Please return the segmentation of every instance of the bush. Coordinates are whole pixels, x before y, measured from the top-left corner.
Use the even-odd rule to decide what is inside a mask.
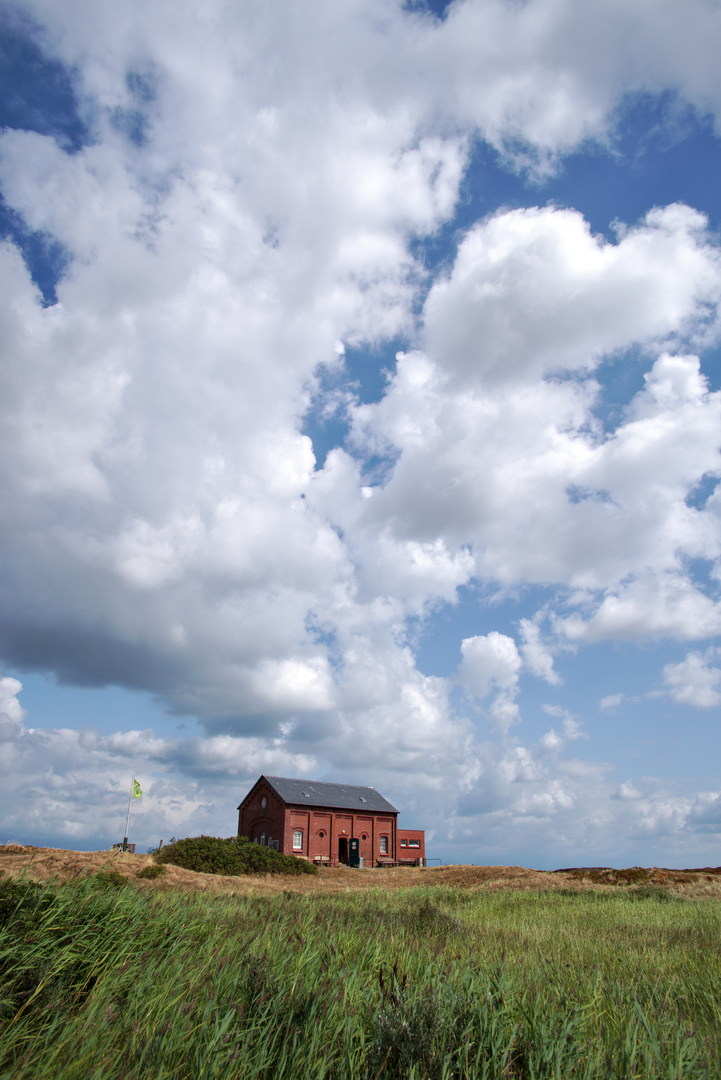
[[[94,875],[96,882],[104,887],[119,888],[128,885],[128,879],[117,870],[111,868],[103,870]]]
[[[163,875],[166,871],[164,866],[158,865],[150,865],[152,866],[147,866],[137,872],[135,876],[140,879],[147,879],[151,880]]]
[[[250,842],[244,837],[233,837],[225,839],[207,836],[202,836],[173,841],[162,849],[155,857],[157,864],[169,863],[192,871],[233,876],[263,873],[293,875],[318,873],[317,868],[304,860],[281,854],[273,850]]]

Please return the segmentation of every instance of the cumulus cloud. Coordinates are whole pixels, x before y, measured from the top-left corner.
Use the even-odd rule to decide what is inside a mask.
[[[351,781],[366,782],[371,769],[375,785],[402,810],[406,825],[422,820],[433,843],[457,858],[480,847],[488,861],[516,861],[547,868],[582,859],[595,864],[633,858],[639,844],[663,851],[669,861],[706,861],[719,833],[721,794],[713,791],[683,794],[654,779],[618,782],[612,762],[582,760],[570,753],[570,745],[585,735],[575,718],[556,705],[543,708],[555,723],[532,745],[517,737],[478,743],[469,726],[462,732],[448,719],[445,680],[414,677],[399,689],[389,710],[384,702],[368,715],[367,739],[357,740],[352,716],[334,726],[332,740],[308,741],[308,730],[287,730],[285,739],[227,735],[163,738],[151,730],[35,729],[23,726],[19,680],[4,678],[0,684],[4,713],[13,719],[12,732],[4,730],[7,768],[1,840],[79,847],[109,845],[122,837],[131,771],[142,780],[143,800],[133,807],[131,839],[143,848],[168,837],[206,832],[230,836],[236,827],[235,807],[259,774],[337,776],[340,767]],[[512,682],[512,662],[501,677]],[[499,675],[504,664],[492,666]],[[349,765],[349,742],[354,751]]]
[[[553,654],[547,643],[542,640],[540,627],[536,621],[524,617],[519,624],[522,643],[521,650],[525,664],[532,674],[552,685],[561,685],[563,680],[554,668],[554,661]]]
[[[704,241],[705,217],[687,207],[679,205],[651,210],[638,226],[624,231],[615,245],[593,235],[578,212],[553,208],[528,208],[498,214],[471,229],[461,244],[450,277],[432,286],[423,314],[429,352],[438,358],[453,381],[484,387],[537,380],[545,374],[592,369],[601,357],[637,342],[650,343],[684,331],[684,323],[703,320],[709,303],[717,303],[721,290],[719,263],[715,248]]]
[[[580,614],[558,621],[558,628],[572,640],[595,641],[613,639],[617,640],[668,637],[683,641],[716,636],[721,629],[721,612],[717,603],[684,574],[672,573],[655,575],[649,572],[605,595],[588,621]]]
[[[504,731],[519,719],[519,710],[514,700],[519,690],[519,677],[522,661],[514,639],[493,630],[487,635],[464,639],[461,644],[462,661],[458,673],[458,679],[472,697],[482,700],[494,689],[495,696],[490,708],[490,714],[500,731]]]
[[[503,852],[505,834],[510,830],[522,831],[523,838],[516,847],[526,865],[547,866],[549,857],[554,860],[550,865],[566,865],[564,855],[581,853],[584,863],[598,860],[615,861],[623,856],[623,846],[630,834],[643,827],[651,828],[649,818],[675,811],[677,825],[688,812],[687,802],[678,808],[674,800],[665,800],[662,794],[643,803],[647,816],[631,823],[628,819],[628,802],[621,805],[614,799],[607,765],[567,757],[559,766],[544,762],[535,755],[532,748],[516,745],[495,753],[489,751],[484,761],[485,768],[479,784],[460,800],[458,817],[455,822],[458,838],[482,835],[485,850]]]
[[[663,680],[669,696],[674,703],[706,708],[721,704],[721,668],[712,665],[712,661],[719,658],[719,649],[711,647],[704,653],[690,651],[681,662],[666,664],[663,670]]]
[[[571,640],[664,634],[686,638],[718,633],[716,603],[687,575],[687,558],[717,559],[719,535],[714,506],[694,507],[687,500],[702,476],[718,471],[721,396],[709,392],[696,356],[663,354],[652,364],[644,387],[614,431],[602,431],[594,413],[597,390],[594,380],[546,380],[493,392],[481,381],[475,389],[460,391],[448,383],[427,355],[416,353],[399,356],[397,371],[382,402],[355,409],[356,441],[366,437],[374,453],[395,451],[397,458],[387,480],[360,509],[387,546],[392,537],[398,547],[414,536],[429,541],[442,537],[446,551],[472,552],[476,576],[509,587],[520,583],[555,584],[574,589],[574,614],[556,617],[556,629]]]
[[[697,111],[721,109],[716,10],[701,2],[633,9],[541,0],[522,5],[456,0],[442,22],[393,0],[358,0],[246,11],[224,0],[211,0],[202,12],[130,0],[121,8],[27,0],[45,50],[67,66],[88,138],[77,148],[45,132],[4,130],[0,137],[0,184],[6,204],[31,228],[60,243],[69,261],[54,304],[45,307],[15,244],[0,244],[0,475],[3,485],[0,650],[10,669],[51,671],[69,683],[149,690],[173,713],[197,716],[207,732],[197,743],[129,730],[113,735],[24,729],[16,681],[3,679],[0,718],[29,793],[48,792],[42,812],[22,803],[32,829],[52,810],[63,835],[90,835],[91,819],[70,793],[88,784],[106,835],[130,760],[145,760],[156,770],[142,811],[154,831],[207,826],[223,800],[261,770],[368,777],[419,808],[432,792],[439,835],[452,832],[457,795],[484,800],[504,822],[559,820],[578,811],[587,775],[607,803],[606,769],[562,762],[575,728],[564,718],[532,748],[509,742],[524,670],[560,688],[554,658],[571,645],[663,635],[689,641],[719,633],[718,603],[689,571],[692,560],[719,560],[719,495],[697,506],[689,495],[719,469],[720,395],[709,390],[698,356],[715,337],[721,282],[718,247],[702,213],[680,204],[656,208],[618,230],[615,243],[594,235],[579,211],[549,206],[496,211],[457,235],[457,250],[442,268],[426,266],[422,247],[453,220],[474,139],[486,139],[509,167],[542,173],[589,137],[612,143],[616,112],[628,95],[671,88]],[[542,611],[519,620],[519,644],[497,629],[464,637],[456,675],[424,675],[416,665],[409,625],[456,603],[459,589],[474,582],[506,595],[535,585],[555,590]],[[361,402],[345,366],[344,352],[401,339],[405,345],[376,400]],[[621,416],[604,425],[600,371],[632,351],[646,358],[646,383]],[[349,437],[319,464],[303,425],[309,406],[349,422]],[[707,653],[694,672],[689,658],[664,674],[670,695],[717,693]],[[457,685],[483,704],[503,739],[483,747],[457,699]],[[324,399],[318,371],[332,367],[340,380]],[[657,818],[687,813],[658,795]]]
[[[615,793],[615,797],[624,801],[635,801],[642,798],[642,794],[634,785],[631,781],[626,781],[621,783]]]
[[[17,697],[22,688],[22,684],[18,680],[8,677],[2,677],[0,681],[0,739],[4,741],[10,741],[22,732],[26,713],[20,704]]]
[[[96,141],[71,156],[50,137],[31,132],[5,132],[0,177],[7,198],[34,227],[57,235],[74,258],[55,307],[43,309],[13,247],[5,245],[5,480],[12,495],[14,528],[33,528],[33,545],[12,555],[12,623],[1,629],[8,659],[102,682],[115,667],[117,679],[166,694],[172,706],[208,718],[342,707],[316,626],[338,638],[348,605],[361,601],[366,620],[390,603],[399,619],[453,596],[474,575],[507,583],[536,580],[609,589],[635,572],[655,540],[654,567],[674,570],[680,543],[689,554],[715,554],[715,534],[682,501],[701,473],[717,466],[717,402],[683,356],[658,361],[634,415],[605,441],[593,424],[597,388],[588,374],[609,352],[704,332],[719,286],[718,262],[701,215],[681,205],[653,211],[610,244],[593,236],[577,212],[537,208],[498,214],[468,231],[447,279],[433,284],[423,311],[423,351],[403,355],[381,404],[352,409],[354,445],[361,457],[388,451],[398,457],[384,485],[368,485],[356,461],[338,449],[316,473],[311,444],[298,430],[308,383],[319,361],[336,362],[338,342],[387,337],[409,326],[423,268],[409,254],[408,237],[431,232],[452,213],[466,154],[461,128],[414,136],[427,119],[423,94],[408,94],[386,64],[403,34],[402,63],[412,67],[427,42],[460,49],[462,20],[480,17],[472,5],[456,5],[443,25],[390,8],[381,30],[363,13],[306,13],[305,34],[322,18],[336,45],[323,63],[340,74],[349,44],[369,57],[379,42],[380,81],[356,58],[357,80],[334,103],[301,59],[288,28],[271,14],[251,29],[220,3],[218,25],[164,19],[162,6],[143,23],[146,60],[137,59],[137,26],[123,16],[108,40],[102,11],[79,27],[38,3],[48,40],[66,61],[77,63],[81,106],[95,105]],[[113,110],[130,108],[139,63],[146,81],[147,152],[128,142]],[[275,83],[252,57],[260,26],[286,57],[283,79]],[[659,465],[659,454],[676,463],[676,475],[641,509],[629,497]],[[552,681],[548,649],[526,643],[527,663]],[[250,63],[240,73],[224,41],[232,28]],[[205,86],[187,51],[217,55]],[[95,39],[108,45],[102,69],[80,60]],[[564,625],[572,638],[597,633],[571,614]],[[215,105],[231,85],[238,91],[232,116]],[[498,31],[508,12],[488,4],[485,16]],[[577,381],[553,382],[544,377],[560,370],[581,373]],[[324,117],[298,126],[299,99],[310,116]],[[27,594],[43,582],[43,611]],[[252,147],[254,170],[237,172]],[[152,674],[137,654],[154,651]]]
[[[514,851],[522,864],[549,868],[572,865],[622,865],[642,850],[663,852],[669,862],[687,866],[711,857],[719,826],[719,795],[716,791],[687,794],[649,776],[638,782],[617,780],[615,766],[609,762],[585,760],[568,752],[569,738],[551,729],[534,745],[525,745],[518,739],[480,747],[478,777],[459,799],[458,811],[449,824],[452,842],[460,852],[466,844],[481,843],[490,860],[507,858],[509,833],[515,834]],[[579,737],[580,731],[574,728],[571,739]]]

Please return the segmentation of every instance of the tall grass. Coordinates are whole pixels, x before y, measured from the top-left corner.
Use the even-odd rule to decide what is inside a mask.
[[[45,888],[0,881],[0,1077],[40,1080],[110,1078],[313,1078],[539,1078],[701,1078],[721,1075],[719,904],[673,901],[664,893],[595,894],[491,893],[435,888],[332,894],[212,897],[120,887],[98,875],[79,884]]]

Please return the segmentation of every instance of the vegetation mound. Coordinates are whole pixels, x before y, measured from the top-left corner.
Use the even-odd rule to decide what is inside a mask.
[[[119,888],[127,886],[128,882],[126,877],[113,868],[107,868],[94,875],[96,883],[102,887],[113,888]]]
[[[147,880],[153,880],[166,873],[165,867],[161,865],[150,865],[152,866],[147,866],[137,872],[135,876],[140,879]]]
[[[318,874],[317,868],[304,860],[282,854],[271,849],[251,842],[245,837],[233,837],[225,839],[208,836],[202,836],[174,840],[154,856],[157,863],[168,863],[196,872],[234,876],[266,873],[282,875]]]

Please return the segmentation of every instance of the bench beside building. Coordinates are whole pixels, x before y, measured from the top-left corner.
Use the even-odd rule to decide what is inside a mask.
[[[425,836],[423,830],[411,830],[399,828],[397,833],[398,841],[398,863],[425,865]]]
[[[262,775],[239,806],[238,833],[264,846],[269,846],[287,855],[292,855],[328,865],[348,864],[351,838],[358,839],[358,854],[365,866],[399,862],[419,863],[425,856],[423,833],[417,830],[397,830],[398,810],[372,787],[318,782]]]

